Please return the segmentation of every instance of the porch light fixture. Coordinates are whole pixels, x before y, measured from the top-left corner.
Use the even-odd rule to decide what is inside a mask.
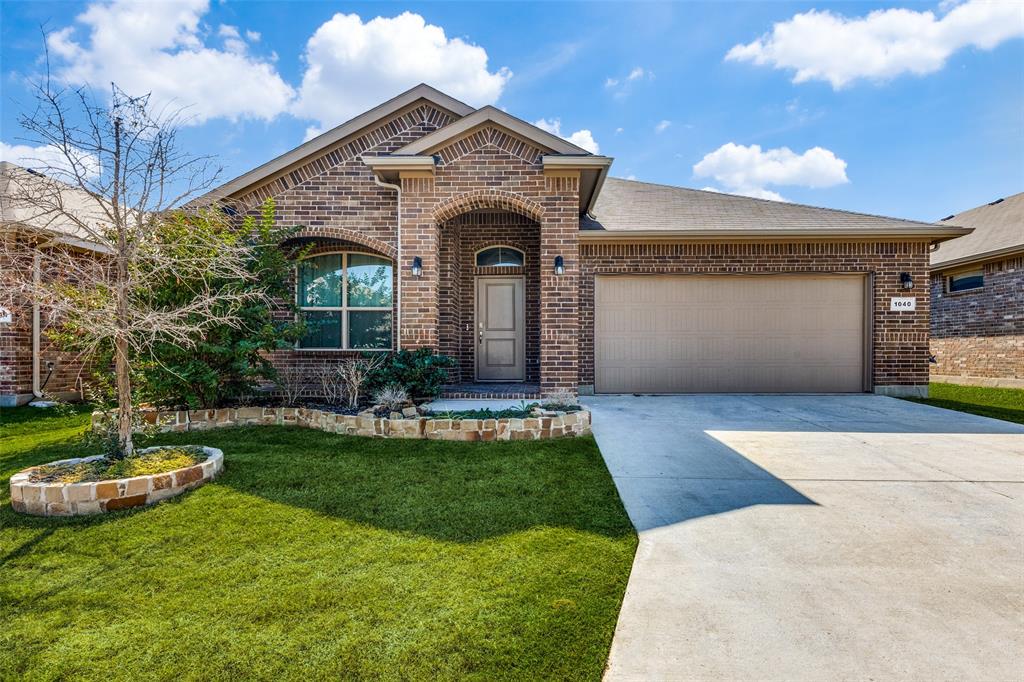
[[[422,273],[422,258],[416,255],[413,259],[411,270],[412,275],[417,278],[421,277]]]
[[[556,275],[563,275],[565,270],[563,256],[559,255],[555,257],[554,264],[554,271]]]
[[[908,290],[913,288],[914,284],[912,277],[909,273],[905,272],[901,272],[899,276],[899,280],[901,284],[902,288]]]

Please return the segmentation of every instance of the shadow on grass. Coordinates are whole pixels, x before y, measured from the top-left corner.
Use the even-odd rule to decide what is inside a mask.
[[[292,427],[255,427],[176,435],[178,442],[190,441],[224,449],[226,470],[218,483],[253,496],[384,529],[407,532],[446,541],[473,542],[538,527],[566,527],[610,537],[622,537],[634,532],[592,438],[523,443],[459,443],[428,441],[371,439],[336,435]]]
[[[567,527],[616,539],[634,533],[592,437],[535,442],[477,443],[372,439],[331,434],[295,427],[259,426],[155,436],[148,444],[199,444],[221,448],[225,453],[225,471],[213,484],[277,503],[388,530],[406,532],[446,541],[472,542],[538,527]],[[49,519],[15,514],[10,507],[5,476],[2,483],[0,525],[30,528],[108,523],[143,510],[64,519]],[[67,455],[67,445],[48,445],[5,457],[2,468],[10,475],[19,469]],[[173,504],[187,497],[189,493],[160,504]]]

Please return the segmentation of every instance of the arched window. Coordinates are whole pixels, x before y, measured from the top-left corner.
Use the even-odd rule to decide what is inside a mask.
[[[393,266],[390,260],[362,253],[330,253],[306,258],[298,265],[298,280],[297,301],[306,325],[306,333],[299,343],[299,347],[304,349],[359,350],[388,350],[392,349]]]
[[[504,246],[494,246],[479,251],[476,255],[476,266],[481,267],[523,267],[525,258],[523,251],[512,247]]]

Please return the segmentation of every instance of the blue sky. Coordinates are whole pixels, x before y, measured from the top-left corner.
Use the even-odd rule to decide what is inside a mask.
[[[218,155],[227,180],[299,144],[311,133],[329,128],[423,80],[477,106],[490,103],[616,158],[612,175],[653,182],[719,190],[930,221],[1024,189],[1024,4],[979,2],[907,3],[444,3],[204,2],[177,3],[2,2],[2,107],[0,149],[6,159],[26,156],[16,121],[30,100],[26,81],[39,72],[43,42],[40,25],[48,30],[53,71],[68,82],[102,88],[112,79],[133,93],[150,90],[159,99],[190,106],[193,121],[181,138],[191,151]]]

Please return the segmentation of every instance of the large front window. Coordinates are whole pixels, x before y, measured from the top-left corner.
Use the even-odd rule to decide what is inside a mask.
[[[334,253],[305,258],[299,265],[298,303],[306,324],[306,333],[299,343],[299,348],[318,349],[389,350],[392,346],[392,324],[393,278],[392,263],[388,260],[370,255],[355,253]]]

